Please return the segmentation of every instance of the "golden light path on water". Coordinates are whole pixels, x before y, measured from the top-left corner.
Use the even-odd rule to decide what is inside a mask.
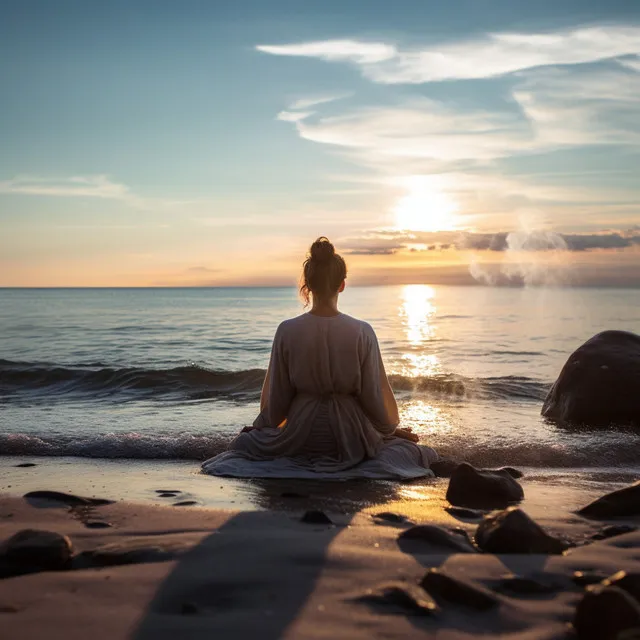
[[[443,373],[442,367],[436,354],[428,352],[431,342],[436,338],[436,328],[434,324],[436,313],[436,289],[427,285],[405,285],[402,289],[399,313],[407,344],[407,350],[402,356],[401,374],[406,377],[413,378],[431,377]],[[401,422],[411,426],[422,436],[437,434],[450,431],[453,427],[442,409],[423,399],[416,398],[405,404],[401,411]]]

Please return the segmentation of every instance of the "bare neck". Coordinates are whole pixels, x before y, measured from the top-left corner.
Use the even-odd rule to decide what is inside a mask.
[[[338,294],[329,298],[314,298],[311,310],[310,311],[313,315],[322,316],[334,316],[339,314],[338,305]]]

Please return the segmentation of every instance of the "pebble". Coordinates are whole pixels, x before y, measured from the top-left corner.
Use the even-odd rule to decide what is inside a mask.
[[[578,640],[617,640],[623,632],[640,626],[640,605],[625,591],[614,586],[593,585],[587,588],[584,596],[577,607],[573,623]]]
[[[475,553],[476,551],[471,542],[466,536],[459,533],[453,533],[443,528],[436,525],[416,525],[402,532],[398,537],[399,545],[408,542],[441,547],[459,553]]]
[[[410,615],[430,616],[437,613],[439,609],[434,600],[422,589],[416,585],[397,581],[382,584],[355,600],[362,602],[394,609],[399,613]]]
[[[59,502],[71,507],[78,506],[101,506],[115,503],[114,501],[102,499],[83,497],[61,492],[44,490],[39,490],[26,493],[23,497],[27,499],[38,499]]]
[[[0,545],[0,576],[4,577],[42,571],[52,571],[65,570],[70,567],[72,552],[72,544],[68,537],[52,531],[31,529],[26,529],[16,533]]]
[[[489,591],[470,582],[453,576],[433,567],[424,576],[419,585],[432,596],[446,600],[453,603],[481,611],[485,611],[495,607],[500,603],[497,597]]]

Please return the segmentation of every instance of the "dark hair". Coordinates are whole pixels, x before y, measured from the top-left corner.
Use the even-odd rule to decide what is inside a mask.
[[[318,297],[331,297],[337,292],[342,282],[347,277],[347,268],[344,259],[336,253],[333,245],[326,237],[321,236],[311,245],[308,255],[303,264],[303,270],[301,280],[300,293],[306,307],[309,303],[311,295]]]

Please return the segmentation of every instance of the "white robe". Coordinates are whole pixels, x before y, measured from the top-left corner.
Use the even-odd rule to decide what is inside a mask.
[[[202,468],[208,474],[241,477],[285,477],[346,479],[359,477],[397,479],[431,476],[429,464],[439,458],[434,450],[392,436],[399,421],[397,404],[387,378],[376,336],[370,324],[344,314],[326,317],[305,313],[280,324],[275,335],[270,361],[262,391],[260,413],[254,422],[254,430],[239,434],[230,445],[229,450],[203,463]]]

